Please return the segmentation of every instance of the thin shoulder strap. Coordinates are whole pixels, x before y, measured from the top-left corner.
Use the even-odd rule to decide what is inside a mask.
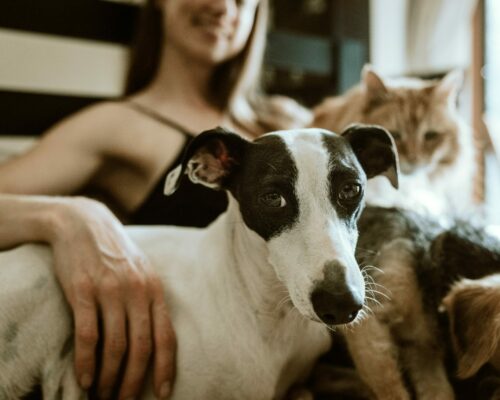
[[[126,100],[124,104],[145,115],[161,123],[162,124],[170,127],[187,136],[191,137],[195,136],[195,134],[181,125],[154,110],[143,105],[135,102],[131,100]]]

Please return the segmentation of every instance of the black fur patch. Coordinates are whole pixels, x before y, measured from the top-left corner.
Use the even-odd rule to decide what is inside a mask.
[[[330,200],[340,219],[344,221],[353,232],[356,230],[356,223],[363,207],[364,188],[366,184],[366,175],[352,151],[348,142],[343,138],[339,136],[327,135],[323,135],[323,142],[325,147],[328,151],[330,159],[329,162],[331,169],[329,173],[329,192]],[[339,201],[339,193],[343,186],[349,183],[356,183],[360,185],[362,191],[360,197],[355,201],[347,203]]]
[[[281,232],[292,227],[298,219],[299,213],[298,201],[295,189],[297,178],[297,167],[283,140],[277,136],[264,136],[247,147],[241,167],[234,175],[228,185],[229,190],[238,201],[243,219],[248,227],[256,232],[267,241]],[[279,193],[286,199],[287,205],[281,208],[267,207],[260,202],[261,195],[274,192]]]

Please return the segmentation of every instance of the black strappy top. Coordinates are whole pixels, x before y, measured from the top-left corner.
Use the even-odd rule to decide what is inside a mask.
[[[198,184],[193,184],[185,174],[182,178],[181,183],[177,191],[168,197],[163,194],[164,183],[168,173],[181,163],[183,153],[187,145],[194,135],[177,123],[137,103],[128,100],[125,104],[145,115],[156,120],[161,123],[174,129],[183,134],[185,138],[185,145],[176,159],[166,170],[145,200],[129,218],[129,223],[139,225],[170,225],[200,227],[205,227],[219,216],[227,207],[228,202],[226,194],[222,191],[215,191]]]

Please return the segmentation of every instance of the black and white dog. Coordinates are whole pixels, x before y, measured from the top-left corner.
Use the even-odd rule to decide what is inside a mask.
[[[354,256],[358,233],[356,223],[363,207],[363,193],[367,178],[384,174],[396,187],[398,166],[394,143],[386,130],[371,126],[351,126],[341,136],[324,130],[313,129],[273,132],[251,142],[221,129],[204,132],[195,138],[187,149],[182,164],[168,176],[165,188],[167,194],[175,191],[183,175],[187,174],[191,181],[228,193],[229,203],[228,210],[206,229],[170,227],[128,228],[132,239],[140,246],[161,275],[178,340],[177,374],[173,399],[281,399],[292,384],[305,378],[317,357],[330,347],[329,326],[348,323],[360,317],[365,298],[365,282]],[[72,333],[71,316],[52,272],[50,249],[41,245],[25,245],[0,254],[0,399],[17,399],[39,379],[45,398],[81,399],[84,395],[77,384],[72,367]],[[152,389],[145,386],[141,399],[154,399]]]

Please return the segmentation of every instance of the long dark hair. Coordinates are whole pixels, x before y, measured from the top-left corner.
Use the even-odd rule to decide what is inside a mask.
[[[162,18],[162,12],[156,4],[157,0],[147,0],[141,9],[134,37],[131,48],[128,74],[126,79],[125,90],[125,95],[129,95],[142,89],[148,85],[153,79],[155,75],[159,64],[164,36]]]

